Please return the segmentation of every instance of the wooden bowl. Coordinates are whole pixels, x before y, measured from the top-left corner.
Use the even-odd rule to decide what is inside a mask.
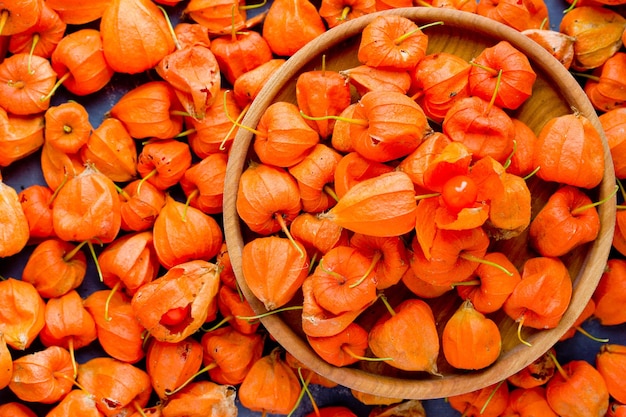
[[[441,20],[444,24],[427,28],[429,44],[427,53],[446,51],[470,60],[483,49],[505,39],[528,56],[538,77],[532,95],[513,115],[525,122],[537,133],[550,118],[572,112],[573,108],[591,120],[605,141],[606,170],[603,181],[593,192],[598,199],[609,196],[616,184],[608,147],[595,111],[578,83],[562,65],[542,48],[515,30],[481,16],[449,9],[416,7],[375,13],[342,24],[320,36],[291,57],[267,83],[243,119],[242,125],[255,127],[265,109],[274,101],[295,102],[295,82],[300,72],[319,68],[322,54],[326,57],[326,68],[334,70],[346,69],[357,65],[356,52],[362,29],[380,13],[398,14],[413,20],[419,25]],[[271,315],[262,319],[262,323],[271,335],[288,351],[306,366],[338,384],[366,393],[392,398],[419,399],[441,398],[468,392],[499,382],[525,367],[547,351],[572,325],[590,298],[602,274],[611,248],[615,217],[615,198],[599,207],[602,228],[596,240],[575,250],[563,258],[572,276],[574,289],[570,305],[557,328],[537,331],[525,328],[526,339],[532,346],[522,345],[517,335],[517,324],[503,313],[491,316],[499,326],[503,342],[500,358],[486,369],[471,372],[457,370],[446,364],[441,353],[438,367],[443,376],[434,376],[424,373],[397,372],[387,365],[335,367],[322,360],[308,345],[300,324],[301,318],[299,311]],[[236,198],[240,176],[248,159],[253,133],[240,128],[231,150],[227,169],[224,202],[225,237],[237,280],[246,298],[257,313],[266,312],[265,307],[250,291],[242,274],[241,259],[245,231],[236,211]],[[440,334],[447,319],[460,303],[460,297],[454,294],[429,301],[436,317]],[[523,234],[517,238],[504,241],[502,250],[513,255],[518,266],[528,257],[527,236]],[[535,180],[530,187],[533,195],[533,216],[555,189],[555,185]],[[378,316],[382,311],[371,308],[364,313],[364,322]]]

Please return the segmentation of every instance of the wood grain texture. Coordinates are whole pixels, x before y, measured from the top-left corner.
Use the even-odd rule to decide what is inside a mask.
[[[268,104],[280,100],[295,102],[295,81],[300,72],[321,67],[321,55],[326,55],[326,67],[335,70],[347,69],[357,64],[356,53],[360,31],[380,13],[401,14],[421,25],[440,20],[445,24],[426,29],[429,36],[429,53],[440,51],[450,52],[469,60],[486,47],[505,39],[528,56],[538,76],[532,97],[512,115],[524,121],[537,133],[545,123],[553,117],[576,111],[590,119],[604,140],[606,169],[603,181],[592,193],[597,200],[613,193],[615,182],[612,163],[607,144],[595,111],[578,83],[563,66],[546,51],[515,30],[481,16],[447,9],[417,7],[374,13],[342,24],[320,36],[291,57],[277,74],[268,81],[242,121],[242,125],[255,127]],[[476,390],[504,379],[529,364],[555,344],[560,337],[574,322],[591,296],[603,271],[610,251],[615,221],[615,198],[598,208],[602,226],[597,240],[574,251],[564,259],[574,282],[574,291],[570,306],[557,328],[543,331],[524,330],[525,337],[533,347],[522,345],[517,338],[517,324],[503,314],[494,314],[503,336],[503,353],[492,366],[478,372],[460,372],[445,364],[442,354],[439,365],[443,378],[420,373],[401,372],[383,364],[364,364],[368,369],[334,367],[321,360],[302,337],[298,313],[271,315],[262,319],[262,323],[278,342],[308,367],[337,383],[356,390],[386,397],[413,399],[440,398]],[[265,312],[263,305],[250,292],[241,271],[241,251],[245,242],[236,209],[236,197],[240,175],[246,163],[253,133],[240,128],[231,150],[226,175],[224,199],[224,218],[225,236],[234,270],[243,293],[257,313]],[[526,234],[513,239],[499,242],[493,247],[513,255],[518,267],[532,254],[526,245]],[[461,301],[452,294],[430,301],[441,331],[446,319]],[[533,194],[533,215],[540,209],[557,185],[534,179],[528,184]],[[407,291],[399,287],[388,297],[399,299],[407,296]],[[362,321],[376,317],[379,311],[373,310],[363,313]]]

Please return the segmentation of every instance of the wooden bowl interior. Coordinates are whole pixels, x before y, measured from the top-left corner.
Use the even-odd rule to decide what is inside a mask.
[[[496,363],[484,370],[473,372],[460,371],[448,365],[440,353],[438,366],[443,377],[400,371],[380,362],[368,363],[361,361],[359,366],[339,368],[326,364],[308,345],[302,333],[299,311],[268,316],[262,320],[264,326],[281,345],[309,368],[340,384],[359,391],[387,397],[413,399],[440,398],[467,392],[498,382],[525,367],[553,346],[579,315],[592,294],[604,269],[611,247],[616,203],[612,200],[599,208],[602,226],[598,240],[572,251],[564,260],[573,279],[574,291],[570,307],[557,328],[543,331],[523,330],[524,338],[531,343],[531,347],[521,344],[517,335],[517,324],[501,312],[489,316],[499,325],[503,342],[502,354]],[[430,8],[409,8],[382,12],[400,14],[413,20],[419,25],[441,20],[444,24],[424,29],[429,37],[428,53],[446,51],[470,60],[485,48],[504,38],[528,56],[538,76],[531,98],[511,115],[525,122],[537,133],[553,117],[577,111],[590,119],[604,138],[596,113],[579,85],[566,69],[544,50],[513,29],[479,16],[453,10]],[[361,30],[377,13],[344,23],[321,36],[289,59],[280,72],[269,81],[249,110],[242,123],[254,127],[269,104],[276,101],[295,102],[295,83],[299,73],[320,68],[324,54],[326,69],[343,70],[359,64],[356,56]],[[264,306],[250,291],[241,272],[241,251],[249,233],[236,214],[236,199],[239,177],[248,159],[253,133],[240,128],[232,148],[227,171],[224,206],[225,235],[235,273],[244,294],[256,312],[265,312]],[[526,232],[517,238],[492,243],[491,250],[499,250],[509,254],[519,269],[530,256],[537,256],[528,248]],[[455,291],[427,301],[433,309],[440,334],[447,320],[461,302]],[[533,216],[539,210],[558,185],[534,178],[528,182],[533,196]],[[589,193],[593,199],[603,198],[613,191],[615,180],[607,144],[605,140],[606,175],[601,185]],[[367,329],[382,312],[382,303],[376,303],[357,319]],[[400,284],[384,292],[393,304],[414,295]],[[291,304],[302,303],[297,297]]]

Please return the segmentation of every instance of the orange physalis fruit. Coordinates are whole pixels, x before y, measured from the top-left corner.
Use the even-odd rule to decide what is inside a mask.
[[[455,368],[462,369],[482,369],[492,364],[500,356],[502,341],[499,329],[495,322],[475,309],[470,301],[465,301],[457,310],[446,323],[443,331],[441,344],[446,361]]]
[[[186,416],[191,417],[214,416],[236,416],[238,412],[237,406],[235,405],[236,393],[235,389],[231,386],[227,385],[222,385],[209,381],[198,381],[191,383],[171,396],[163,407],[162,414],[164,417],[171,416]]]
[[[26,1],[4,2],[2,3],[0,11],[0,21],[2,21],[2,25],[0,27],[0,35],[5,36],[13,35],[29,29],[37,23],[44,3],[39,0],[24,0]]]
[[[127,295],[131,295],[144,284],[153,280],[158,275],[160,266],[153,243],[153,232],[149,231],[129,233],[119,237],[104,248],[98,256],[98,262],[102,271],[103,283],[111,288],[120,285]]]
[[[308,274],[308,268],[309,260],[308,256],[303,256],[305,249],[299,242],[291,242],[289,239],[277,236],[270,236],[256,238],[245,244],[242,253],[242,270],[246,283],[252,292],[264,305],[269,311],[283,306],[288,303],[299,289]]]
[[[26,53],[18,53],[3,60],[0,64],[0,107],[4,108],[7,112],[16,115],[27,115],[39,113],[48,109],[50,105],[50,99],[46,97],[53,88],[57,79],[57,74],[53,69],[48,59]]]
[[[33,284],[41,296],[45,298],[52,298],[62,296],[71,290],[79,287],[83,283],[87,268],[86,257],[77,245],[52,237],[37,244],[27,261],[22,272],[22,280]]]
[[[104,351],[111,357],[129,363],[135,363],[144,358],[145,354],[143,347],[145,329],[137,320],[132,309],[130,298],[121,291],[99,290],[90,294],[84,301],[85,308],[89,311],[95,321],[98,340]]]
[[[618,325],[626,322],[626,310],[619,308],[626,300],[626,259],[611,257],[607,262],[606,267],[592,296],[595,303],[594,318],[598,319],[601,324],[605,326]]]
[[[193,45],[175,51],[165,56],[156,66],[157,73],[172,86],[177,97],[183,107],[194,119],[204,119],[207,110],[219,97],[221,78],[219,64],[215,56],[209,48],[201,45]]]
[[[527,56],[506,41],[501,41],[493,46],[485,49],[472,61],[473,65],[469,71],[469,84],[470,94],[478,96],[486,100],[490,100],[495,96],[494,104],[500,107],[510,109],[516,109],[531,96],[536,74],[532,68]]]
[[[538,136],[537,145],[534,156],[534,166],[540,168],[536,175],[541,179],[584,188],[592,188],[598,185],[603,177],[605,162],[601,135],[586,116],[578,114],[568,114],[552,118],[543,126]]]
[[[161,400],[167,398],[171,392],[175,391],[196,374],[202,365],[203,354],[202,345],[196,340],[191,338],[187,338],[176,343],[166,342],[162,342],[152,338],[148,346],[146,354],[146,370],[149,376],[154,390]]]
[[[116,102],[109,112],[111,116],[122,121],[132,138],[139,139],[146,138],[169,139],[180,133],[183,123],[183,117],[172,113],[182,109],[173,87],[165,81],[151,81],[139,85],[126,93]]]
[[[207,309],[218,293],[219,281],[219,273],[216,265],[202,260],[194,260],[173,266],[162,276],[140,287],[133,297],[131,303],[134,312],[137,319],[150,333],[156,340],[175,343],[196,332],[204,323],[207,317]],[[168,321],[168,312],[181,308],[184,314],[175,321]]]
[[[329,219],[341,226],[354,232],[378,236],[399,236],[411,231],[415,228],[417,205],[415,198],[415,191],[413,183],[406,173],[398,171],[394,171],[361,181],[348,190],[333,208],[321,216]]]
[[[267,41],[272,51],[275,55],[287,57],[291,56],[309,42],[326,31],[324,23],[318,12],[316,6],[308,0],[280,0],[273,1],[263,22],[262,35]]]
[[[45,111],[45,128],[44,132],[46,142],[65,153],[77,153],[83,145],[86,144],[92,132],[93,128],[89,120],[89,115],[86,108],[78,102],[72,101],[68,101],[52,107]]]
[[[11,380],[13,372],[13,361],[11,352],[8,347],[4,335],[0,332],[0,390],[6,388]],[[0,416],[3,414],[0,410]]]
[[[71,389],[73,385],[73,367],[70,352],[60,346],[51,346],[16,359],[13,363],[13,373],[9,388],[18,398],[24,401],[48,404],[55,403],[64,397]]]
[[[28,221],[19,200],[16,190],[3,182],[0,176],[0,252],[0,258],[11,256],[20,252],[26,245],[30,237],[30,231]]]
[[[297,402],[300,391],[300,383],[295,373],[281,356],[282,349],[276,347],[272,352],[258,360],[252,367],[241,384],[238,391],[239,399],[243,406],[253,411],[276,414],[287,414],[293,409]]]
[[[363,64],[375,67],[399,70],[409,70],[415,67],[425,54],[428,43],[428,36],[423,33],[416,23],[405,17],[397,15],[378,16],[363,29],[362,38],[359,45],[358,54],[358,60]]]
[[[351,118],[358,120],[359,124],[353,123],[350,132],[351,142],[354,150],[366,158],[378,162],[387,162],[407,156],[417,148],[422,142],[427,133],[431,130],[424,112],[416,102],[404,94],[398,92],[372,91],[362,96]]]
[[[7,345],[17,350],[24,350],[28,348],[37,337],[44,325],[45,321],[44,317],[45,303],[33,285],[27,282],[12,278],[8,278],[4,280],[0,280],[0,297],[4,300],[0,305],[0,332],[3,333]]]
[[[410,371],[425,371],[432,374],[438,374],[437,363],[440,343],[432,310],[428,304],[420,299],[409,298],[393,308],[393,313],[389,311],[379,318],[371,329],[369,335],[369,346],[375,356],[382,358],[390,358],[385,362],[395,368]],[[414,327],[416,323],[420,323],[420,332],[416,333],[409,330]]]
[[[219,253],[223,240],[223,233],[217,221],[212,217],[194,207],[188,206],[181,202],[175,200],[167,194],[165,203],[155,221],[153,228],[153,244],[160,263],[166,268],[170,268],[184,262],[200,259],[205,260],[211,259]]]
[[[78,370],[77,382],[88,392],[92,394],[101,413],[110,417],[117,415],[127,415],[138,407],[146,407],[152,391],[148,374],[143,370],[131,364],[109,357],[95,357],[79,365]]]
[[[52,67],[59,77],[57,84],[61,82],[67,90],[76,95],[83,96],[94,93],[101,90],[109,83],[115,72],[105,59],[101,34],[98,30],[86,28],[68,34],[62,38],[52,54],[51,59]]]
[[[131,181],[137,177],[137,148],[134,140],[129,134],[123,124],[115,118],[110,117],[103,120],[101,124],[91,132],[87,141],[81,149],[81,157],[85,163],[89,163],[93,164],[95,168],[115,182],[126,182]]]
[[[546,385],[546,398],[551,408],[559,415],[578,415],[582,416],[603,415],[607,412],[609,404],[609,394],[607,386],[601,373],[592,365],[588,362],[583,360],[573,360],[561,366],[562,371],[557,372]]]
[[[45,324],[40,333],[40,338],[44,346],[59,346],[69,350],[72,354],[74,350],[79,349],[88,345],[97,339],[95,320],[93,318],[83,305],[83,300],[75,289],[60,297],[48,300],[45,310]]]
[[[58,193],[54,201],[52,214],[55,233],[60,238],[67,241],[86,241],[98,243],[110,243],[117,236],[121,225],[120,202],[116,187],[113,181],[90,165],[82,173],[68,180]]]
[[[63,417],[73,415],[84,417],[101,417],[102,413],[98,410],[94,396],[87,392],[79,389],[76,389],[71,391],[57,404],[50,410],[46,417]]]
[[[40,149],[44,143],[44,118],[41,113],[30,115],[20,116],[7,113],[4,109],[0,107],[0,166],[7,166],[32,154]]]
[[[244,380],[252,365],[258,361],[263,355],[264,337],[258,332],[247,334],[241,333],[232,326],[226,326],[211,331],[204,334],[201,339],[203,350],[203,363],[205,367],[210,367],[209,374],[211,380],[219,384],[232,385],[238,385]]]
[[[1,405],[0,406],[0,417],[38,417],[35,413],[25,405],[21,403],[13,401],[15,402],[11,402]]]
[[[103,12],[100,22],[100,29],[104,54],[106,61],[115,72],[131,74],[139,73],[154,68],[160,60],[175,50],[175,44],[163,12],[150,0],[112,0]]]
[[[271,234],[281,230],[283,221],[286,226],[301,212],[301,202],[297,182],[284,168],[258,163],[251,163],[243,172],[240,178],[237,194],[237,213],[247,226],[254,232],[265,235]]]

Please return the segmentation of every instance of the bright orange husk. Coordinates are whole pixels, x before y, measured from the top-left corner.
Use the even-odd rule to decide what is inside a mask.
[[[175,44],[162,11],[152,2],[148,0],[111,0],[110,4],[105,9],[101,18],[100,25],[104,55],[107,62],[114,71],[129,74],[139,73],[155,67],[159,61],[175,50]]]
[[[58,346],[52,346],[21,357],[14,360],[13,365],[13,375],[9,387],[17,397],[24,401],[48,404],[54,403],[60,400],[71,390],[73,383],[73,368],[71,354],[65,349]]]
[[[0,105],[9,113],[17,115],[24,115],[35,114],[46,110],[50,105],[50,99],[45,97],[50,93],[57,79],[57,75],[51,65],[49,60],[35,55],[31,56],[27,53],[18,53],[3,60],[0,64]]]
[[[217,221],[212,217],[193,207],[187,206],[167,195],[165,204],[156,219],[153,228],[153,235],[154,247],[160,263],[166,268],[170,268],[184,262],[201,259],[209,260],[217,255],[223,242],[223,233]]]
[[[276,348],[269,354],[258,360],[252,367],[239,388],[238,394],[241,402],[248,409],[259,412],[285,414],[289,413],[295,407],[300,391],[300,383],[295,373],[281,357],[282,349]]]
[[[291,243],[287,238],[274,236],[256,238],[245,245],[242,252],[242,270],[247,284],[252,292],[265,306],[269,311],[283,306],[290,301],[301,286],[308,273],[308,267],[309,261],[308,256],[301,256],[306,253],[304,247],[298,242]]]
[[[105,118],[98,127],[91,132],[87,141],[81,150],[81,158],[87,163],[91,163],[102,173],[115,182],[129,182],[137,177],[137,148],[134,140],[120,121],[114,118]]]
[[[166,399],[172,391],[176,390],[199,370],[202,364],[203,352],[200,342],[192,338],[187,338],[176,343],[162,342],[155,339],[151,340],[147,348],[146,357],[146,370],[149,376],[154,390],[160,399]]]
[[[369,338],[369,346],[373,353],[380,358],[392,358],[387,362],[390,366],[400,369],[410,371],[424,371],[434,374],[438,374],[437,365],[440,343],[432,310],[426,302],[415,298],[409,298],[393,308],[396,314],[386,313],[376,322],[370,331]],[[420,323],[420,333],[415,333],[408,330],[414,327],[416,323]]]
[[[152,391],[148,374],[143,370],[133,365],[108,357],[96,357],[79,365],[77,379],[78,383],[94,396],[98,408],[105,416],[109,417],[129,414],[138,407],[146,407]]]
[[[172,416],[187,416],[191,417],[214,416],[235,417],[237,414],[237,406],[235,405],[236,391],[230,386],[217,384],[210,381],[199,381],[191,383],[180,391],[170,397],[169,401],[163,408],[163,417]]]
[[[97,329],[98,342],[109,356],[127,363],[135,363],[142,359],[145,355],[143,348],[144,327],[138,322],[132,310],[130,298],[121,291],[99,290],[90,294],[84,301],[85,308],[89,311],[96,323]]]
[[[53,207],[53,223],[55,232],[59,238],[68,241],[88,241],[96,243],[109,243],[117,236],[121,225],[120,202],[116,187],[112,180],[89,165],[81,174],[68,180],[56,196]]]
[[[44,316],[45,302],[32,284],[12,278],[8,278],[0,282],[0,293],[4,302],[0,304],[0,330],[4,335],[6,343],[11,347],[18,350],[24,350],[28,348],[36,338],[43,327],[45,322]]]
[[[157,340],[175,343],[196,332],[204,323],[208,314],[207,309],[218,293],[219,281],[219,274],[216,265],[202,260],[196,260],[183,263],[172,267],[162,276],[141,287],[133,296],[131,303],[134,313],[138,320],[150,333]],[[172,309],[181,308],[185,309],[189,306],[188,314],[179,323],[172,325],[161,323],[163,316]]]
[[[167,139],[172,138],[181,131],[183,123],[182,116],[172,115],[173,111],[182,109],[173,87],[164,81],[151,81],[139,85],[124,94],[110,110],[110,115],[122,121],[132,137],[136,139],[148,138]]]
[[[32,115],[19,116],[8,113],[2,108],[0,108],[0,166],[5,167],[32,154],[40,149],[44,142],[44,119],[40,113]]]
[[[335,222],[346,229],[356,232],[376,236],[398,236],[409,232],[415,228],[415,217],[417,209],[414,186],[408,175],[399,171],[395,171],[365,180],[352,186],[333,208],[322,216]]]
[[[217,383],[227,385],[237,385],[242,383],[251,368],[263,355],[264,337],[258,332],[244,334],[238,331],[232,326],[226,326],[211,331],[204,334],[201,339],[203,350],[203,363],[205,367],[216,365],[209,370],[210,379]]]
[[[538,136],[537,146],[534,156],[534,165],[540,168],[536,175],[543,180],[562,183],[584,188],[592,188],[598,185],[603,178],[605,165],[604,158],[604,153],[601,136],[588,118],[581,114],[567,114],[550,119],[543,127]]]
[[[449,364],[458,369],[482,369],[494,363],[501,354],[502,342],[499,329],[495,322],[476,310],[470,301],[465,301],[446,323],[443,331],[441,343],[444,355]]]
[[[11,256],[20,252],[26,245],[30,236],[28,221],[21,206],[16,190],[3,182],[0,176],[0,258]]]
[[[199,45],[193,45],[173,52],[164,57],[156,66],[157,73],[174,88],[175,93],[185,110],[193,117],[197,119],[204,119],[207,110],[215,100],[221,100],[219,95],[221,79],[219,63],[209,48]]]
[[[115,72],[105,59],[102,40],[100,32],[94,29],[82,29],[67,35],[61,40],[52,54],[51,61],[53,68],[59,77],[69,77],[63,80],[63,85],[67,90],[76,95],[83,96],[99,91],[108,84]]]
[[[4,335],[0,332],[0,390],[6,388],[10,382],[13,372],[13,360],[11,352],[8,347]],[[0,410],[0,417],[2,413]]]

